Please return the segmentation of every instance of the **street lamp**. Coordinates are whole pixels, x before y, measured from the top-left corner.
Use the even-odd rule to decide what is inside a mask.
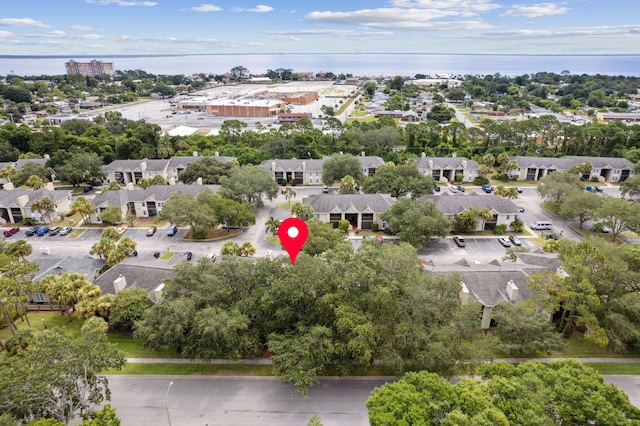
[[[168,386],[165,396],[166,411],[167,411],[168,422],[169,426],[171,426],[171,420],[170,416],[168,398],[169,394],[172,384],[173,386],[173,381],[171,381]]]

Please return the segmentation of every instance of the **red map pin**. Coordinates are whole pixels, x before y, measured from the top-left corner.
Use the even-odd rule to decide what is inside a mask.
[[[308,228],[305,222],[299,218],[291,217],[293,218],[288,218],[282,221],[278,229],[278,235],[280,240],[290,257],[292,264],[294,264],[297,256],[306,241],[308,234]]]

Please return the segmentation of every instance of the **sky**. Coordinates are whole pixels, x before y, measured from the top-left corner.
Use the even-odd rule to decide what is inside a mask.
[[[640,54],[640,0],[570,0],[554,2],[517,0],[329,0],[323,1],[301,0],[216,1],[209,2],[185,0],[49,0],[5,1],[0,9],[0,55],[102,55],[215,54],[251,53],[387,53],[392,52],[425,53],[574,54]]]

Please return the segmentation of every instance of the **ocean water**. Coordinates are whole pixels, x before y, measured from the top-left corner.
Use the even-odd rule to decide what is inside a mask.
[[[442,73],[457,75],[492,75],[497,73],[508,76],[547,72],[560,73],[564,71],[574,74],[640,76],[640,55],[486,55],[464,54],[419,54],[409,53],[381,54],[322,54],[305,54],[230,54],[163,56],[150,56],[36,57],[0,56],[0,75],[15,74],[24,76],[35,75],[57,75],[66,73],[64,63],[70,59],[81,61],[96,59],[113,62],[116,70],[132,70],[139,69],[154,74],[189,74],[200,73],[223,74],[238,66],[246,67],[251,74],[263,74],[269,69],[285,68],[298,72],[317,72],[349,73],[359,76],[413,76],[417,73],[431,75]]]

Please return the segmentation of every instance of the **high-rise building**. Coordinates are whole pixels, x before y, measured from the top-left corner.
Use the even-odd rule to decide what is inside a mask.
[[[96,60],[93,60],[89,62],[77,62],[73,60],[69,60],[65,65],[67,73],[79,73],[86,77],[92,77],[104,75],[112,75],[114,71],[113,64],[112,62],[104,62]]]

